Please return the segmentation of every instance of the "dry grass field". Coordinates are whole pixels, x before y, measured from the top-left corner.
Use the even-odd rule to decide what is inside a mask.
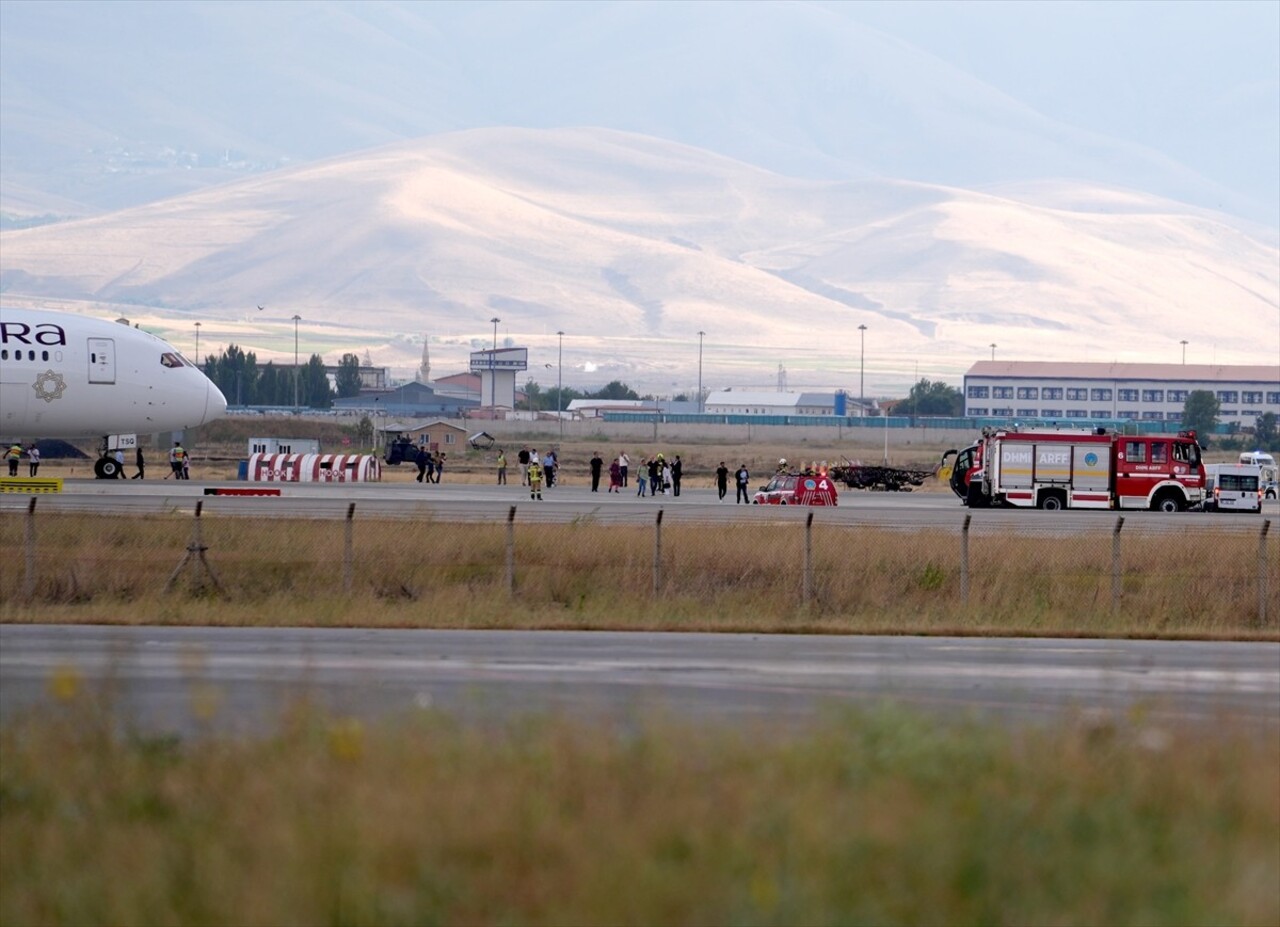
[[[502,729],[473,729],[426,711],[377,728],[299,708],[279,734],[265,739],[191,742],[118,733],[113,716],[66,679],[53,681],[57,706],[44,715],[0,728],[0,922],[4,924],[670,924],[1274,924],[1280,921],[1280,743],[1219,727],[1215,732],[1074,722],[1017,731],[962,722],[943,726],[891,708],[847,713],[797,733],[708,729],[654,717],[622,730],[527,717]]]

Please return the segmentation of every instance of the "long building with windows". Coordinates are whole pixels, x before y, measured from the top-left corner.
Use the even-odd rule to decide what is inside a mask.
[[[1269,412],[1280,415],[1280,366],[1171,364],[983,361],[974,364],[964,376],[965,414],[972,417],[1000,417],[1071,422],[1096,420],[1179,421],[1190,392],[1203,389],[1214,393],[1220,403],[1219,422],[1253,426],[1259,416]]]

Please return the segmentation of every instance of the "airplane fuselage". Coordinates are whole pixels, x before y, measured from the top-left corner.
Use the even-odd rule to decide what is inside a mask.
[[[43,310],[0,308],[0,435],[13,440],[96,437],[113,434],[162,433],[197,426],[225,414],[226,400],[217,387],[173,346],[151,334],[117,322]]]

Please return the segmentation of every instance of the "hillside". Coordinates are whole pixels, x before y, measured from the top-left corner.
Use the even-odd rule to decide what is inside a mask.
[[[822,182],[787,178],[687,146],[615,131],[490,129],[447,134],[272,173],[101,217],[0,235],[0,285],[4,300],[124,313],[192,349],[193,321],[201,321],[203,352],[231,342],[282,358],[292,357],[295,313],[302,353],[354,350],[408,373],[420,361],[425,334],[437,374],[464,367],[468,350],[490,345],[495,315],[501,338],[531,347],[531,375],[554,382],[559,330],[564,332],[565,382],[576,385],[618,378],[661,394],[696,387],[699,331],[704,331],[704,385],[771,384],[781,363],[792,384],[855,385],[861,367],[858,325],[866,325],[866,392],[888,391],[921,375],[954,377],[997,345],[1000,356],[1024,359],[1160,361],[1178,357],[1183,337],[1195,362],[1268,363],[1280,348],[1280,255],[1274,242],[1242,222],[1138,193],[1066,183],[990,193],[894,181]]]

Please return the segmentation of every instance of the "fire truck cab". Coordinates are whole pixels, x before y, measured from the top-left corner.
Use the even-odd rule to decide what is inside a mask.
[[[952,479],[952,488],[971,508],[988,505],[1043,508],[1148,509],[1175,513],[1204,501],[1205,473],[1194,431],[1175,435],[1121,435],[1103,431],[994,429],[984,431],[962,476],[959,458]]]

